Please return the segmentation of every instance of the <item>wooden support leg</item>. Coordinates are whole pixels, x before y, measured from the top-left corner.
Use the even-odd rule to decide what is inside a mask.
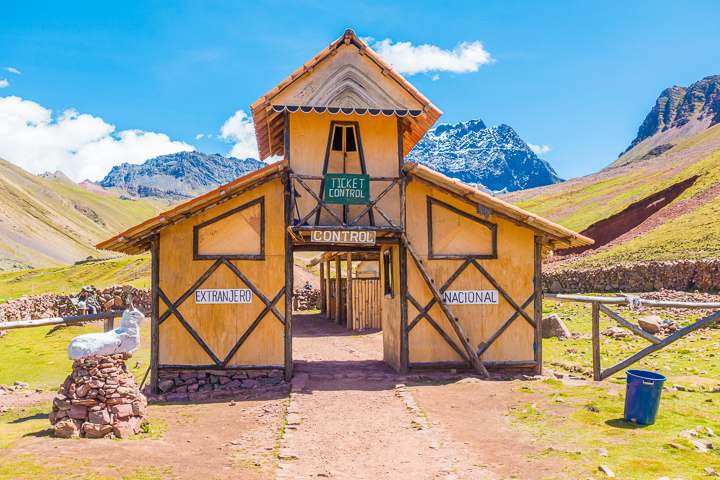
[[[320,270],[319,276],[320,280],[319,290],[320,292],[319,296],[320,300],[320,313],[324,315],[326,311],[325,300],[325,289],[324,266],[324,262],[321,262],[319,266]]]
[[[543,366],[543,352],[542,309],[542,244],[537,242],[537,237],[534,246],[534,288],[535,292],[534,307],[534,316],[535,324],[534,328],[535,358],[536,363],[535,370],[536,374],[541,375]]]
[[[104,320],[104,329],[103,327],[104,332],[108,332],[114,330],[114,318],[109,318]]]
[[[325,263],[326,278],[325,281],[326,290],[325,288],[325,299],[326,309],[325,314],[329,319],[331,316],[331,281],[330,266],[330,262],[328,259]]]
[[[286,194],[285,197],[285,292],[285,323],[284,327],[285,373],[285,381],[288,382],[292,380],[293,374],[292,342],[292,300],[294,288],[294,267],[293,240],[288,230],[292,220],[292,209],[291,196]]]
[[[149,384],[151,393],[158,394],[159,374],[159,277],[159,259],[160,245],[159,236],[152,241],[151,254],[151,337],[150,382]]]
[[[407,237],[403,234],[402,239],[413,260],[438,304],[446,316],[463,346],[472,365],[478,373],[490,379],[489,374],[468,339],[461,327],[457,319],[445,303],[440,292],[434,284],[429,274],[420,260],[418,256],[407,240]]]
[[[601,372],[600,339],[599,317],[600,315],[600,306],[599,302],[592,302],[592,337],[593,359],[593,379],[596,381],[602,381]]]
[[[336,324],[340,325],[341,323],[341,261],[339,256],[335,256],[335,270],[336,274],[335,283],[335,320]]]
[[[347,330],[349,331],[353,330],[354,325],[353,316],[353,293],[352,270],[352,253],[347,251],[346,270],[347,281],[346,296],[346,303],[347,325]]]
[[[409,373],[409,340],[407,290],[406,288],[407,282],[407,252],[404,242],[399,243],[399,278],[400,310],[401,314],[400,319],[400,373],[405,374]]]

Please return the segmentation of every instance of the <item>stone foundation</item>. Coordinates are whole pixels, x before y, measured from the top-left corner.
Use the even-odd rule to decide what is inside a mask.
[[[146,412],[147,402],[145,397],[140,391],[133,376],[123,360],[130,357],[119,354],[110,356],[86,357],[73,363],[71,375],[66,378],[53,402],[53,408],[49,418],[54,428],[56,437],[69,438],[83,437],[92,438],[124,438],[142,431],[141,425],[147,423]]]
[[[268,370],[187,370],[163,369],[159,371],[158,395],[152,395],[147,388],[146,393],[151,403],[162,402],[178,402],[195,401],[234,395],[263,387],[263,391],[276,389],[280,391],[288,386],[284,381],[284,372],[278,369]]]

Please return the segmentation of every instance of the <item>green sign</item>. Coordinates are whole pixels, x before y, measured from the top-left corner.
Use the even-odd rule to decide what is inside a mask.
[[[324,199],[327,204],[337,204],[352,205],[366,204],[370,202],[369,185],[369,175],[365,174],[325,174],[325,184]]]

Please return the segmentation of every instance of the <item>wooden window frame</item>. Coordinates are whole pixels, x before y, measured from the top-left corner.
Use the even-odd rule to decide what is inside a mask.
[[[477,259],[498,259],[497,248],[497,224],[492,223],[477,217],[430,196],[427,196],[427,220],[428,242],[428,260],[454,260]],[[473,221],[490,229],[492,236],[492,254],[437,254],[433,252],[432,208],[434,204]]]
[[[263,196],[235,208],[193,227],[193,260],[216,260],[222,258],[233,260],[250,260],[261,261],[265,260],[265,197]],[[241,211],[245,210],[259,204],[260,206],[260,254],[222,254],[204,255],[198,253],[199,243],[199,230],[213,223],[217,222]]]
[[[394,281],[393,262],[392,247],[382,251],[382,260],[383,270],[382,274],[383,286],[383,293],[386,298],[394,298]],[[389,280],[388,279],[388,272],[390,273]]]

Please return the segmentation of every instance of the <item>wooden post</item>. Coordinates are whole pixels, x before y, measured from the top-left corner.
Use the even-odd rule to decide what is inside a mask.
[[[104,332],[108,332],[114,330],[114,318],[108,318],[104,320],[104,323],[103,328]]]
[[[329,258],[325,263],[325,269],[326,273],[325,286],[326,286],[325,295],[326,310],[325,314],[329,319],[331,316],[331,278],[330,263]]]
[[[353,318],[353,294],[352,271],[352,253],[347,251],[346,268],[347,283],[346,292],[346,303],[347,325],[347,330],[349,331],[353,330],[354,325]]]
[[[409,341],[408,318],[407,289],[407,250],[404,243],[400,241],[399,248],[399,285],[400,307],[400,373],[405,374],[409,372]]]
[[[597,302],[592,302],[592,337],[593,359],[593,379],[596,381],[602,381],[601,371],[600,340],[599,318],[600,316],[600,304]]]
[[[335,270],[336,274],[335,283],[335,323],[339,325],[341,324],[341,263],[340,256],[336,254],[335,259]]]
[[[294,288],[294,269],[293,246],[293,239],[288,229],[291,225],[292,221],[292,201],[290,193],[285,191],[285,279],[285,323],[284,327],[285,371],[285,382],[291,381],[293,374],[292,343],[292,300]],[[292,182],[292,179],[286,174],[286,182]]]
[[[534,307],[534,313],[535,329],[534,333],[535,353],[534,357],[536,362],[535,373],[541,376],[543,365],[543,352],[542,309],[542,243],[539,243],[540,237],[536,237],[534,247],[534,288],[535,292]]]
[[[320,292],[320,310],[321,314],[324,314],[326,310],[325,301],[325,288],[324,267],[324,263],[320,261],[319,269],[320,267],[319,279],[320,277],[320,284],[319,288]]]
[[[149,385],[151,393],[158,394],[159,374],[159,292],[158,294],[160,276],[159,271],[159,259],[160,245],[159,236],[156,236],[152,242],[151,253],[151,353],[150,362],[151,376]]]

